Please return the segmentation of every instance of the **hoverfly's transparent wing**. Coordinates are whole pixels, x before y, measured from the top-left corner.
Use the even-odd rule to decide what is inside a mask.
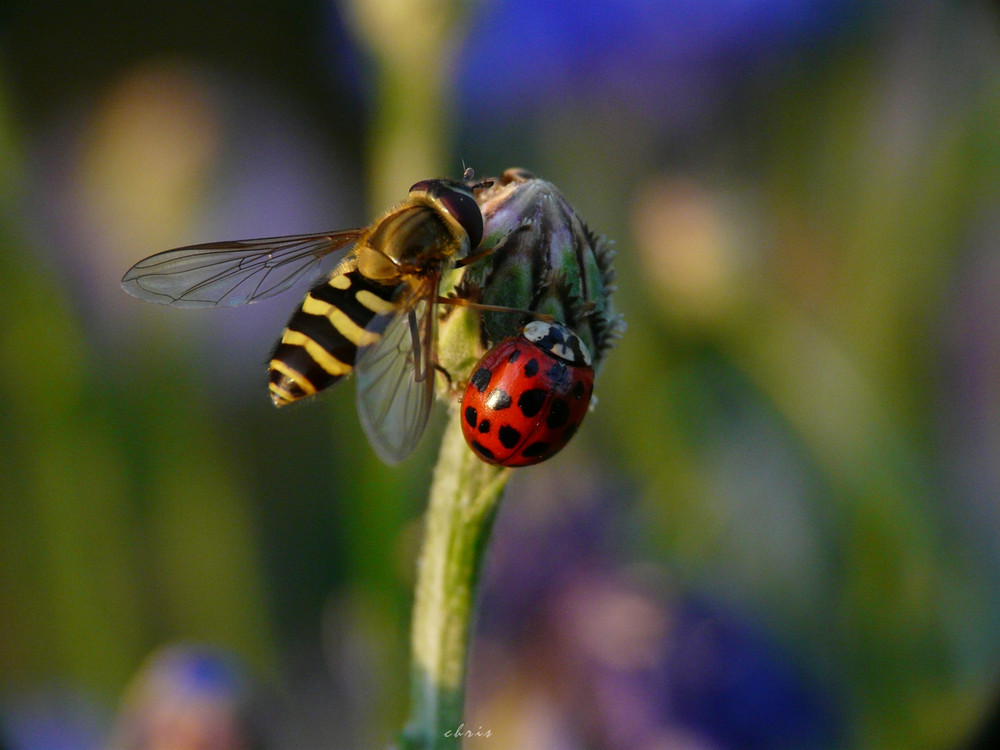
[[[310,277],[316,273],[322,258],[356,241],[364,229],[351,229],[335,232],[199,244],[165,251],[146,258],[131,268],[122,279],[122,287],[130,294],[146,301],[181,307],[235,306],[266,298],[285,290],[304,277]]]
[[[382,335],[376,342],[360,349],[355,362],[357,407],[361,423],[375,451],[384,462],[392,464],[400,462],[410,454],[424,431],[434,396],[435,361],[433,348],[435,333],[434,305],[425,297],[412,306],[405,306],[397,312],[378,316],[371,321],[365,331]]]

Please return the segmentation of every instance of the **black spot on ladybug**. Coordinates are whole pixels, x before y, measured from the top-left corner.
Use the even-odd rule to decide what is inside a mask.
[[[546,421],[546,426],[550,429],[558,429],[567,423],[570,415],[570,410],[567,401],[561,398],[553,399]]]
[[[521,433],[516,429],[508,425],[502,425],[498,432],[498,437],[502,445],[506,448],[511,449],[515,447],[521,438]]]
[[[473,429],[476,425],[478,415],[476,409],[472,406],[467,406],[464,412],[465,420]]]
[[[508,357],[508,363],[515,363],[519,358],[521,354],[521,350],[515,349]]]
[[[567,442],[574,436],[578,429],[579,423],[575,424],[571,424],[563,431],[562,436],[562,441],[563,443]]]
[[[547,391],[543,389],[530,389],[523,392],[518,399],[518,406],[524,416],[529,418],[535,416],[541,409],[544,405],[547,398]]]
[[[584,385],[582,381],[577,381],[573,387],[570,395],[575,399],[578,400],[583,397],[584,393]]]
[[[532,358],[525,364],[524,369],[524,375],[527,377],[532,377],[536,375],[539,369],[539,364],[537,358]]]
[[[485,458],[491,460],[493,460],[495,457],[492,451],[488,448],[477,441],[472,441],[471,446],[474,450]]]
[[[549,378],[552,383],[560,383],[564,380],[566,372],[566,365],[560,362],[555,362],[545,374]]]
[[[485,419],[478,425],[478,431],[481,433],[488,433],[491,427],[491,423],[489,419]]]
[[[484,393],[491,379],[491,373],[489,369],[483,368],[479,368],[473,375],[470,381],[471,385],[475,387],[479,393]]]
[[[490,409],[499,411],[509,408],[512,402],[510,395],[501,388],[495,388],[490,393],[486,400],[486,404]]]
[[[521,453],[524,457],[535,458],[545,455],[550,450],[550,444],[543,441],[536,441],[536,442],[529,444]]]

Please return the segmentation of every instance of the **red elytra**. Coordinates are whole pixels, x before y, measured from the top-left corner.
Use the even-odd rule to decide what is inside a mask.
[[[482,460],[497,465],[515,467],[537,464],[555,455],[567,444],[582,423],[592,396],[594,375],[589,354],[579,337],[559,323],[535,321],[526,325],[521,335],[503,340],[490,349],[477,364],[462,399],[461,414],[463,433],[468,444]]]

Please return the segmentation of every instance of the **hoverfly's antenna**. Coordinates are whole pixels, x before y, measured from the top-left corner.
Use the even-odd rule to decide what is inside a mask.
[[[474,184],[470,184],[475,178],[475,173],[473,168],[465,165],[464,159],[462,160],[463,170],[463,182],[469,185],[470,189],[475,190],[485,189],[490,187],[494,184],[492,180],[484,180]]]

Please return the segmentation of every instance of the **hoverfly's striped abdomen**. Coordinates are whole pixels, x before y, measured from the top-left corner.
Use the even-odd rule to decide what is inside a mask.
[[[394,311],[397,306],[391,301],[399,284],[385,284],[365,278],[354,266],[345,272],[336,274],[313,288],[288,323],[270,361],[270,394],[275,406],[282,406],[322,390],[351,372],[359,346],[372,344],[380,335],[365,329],[374,316]]]

